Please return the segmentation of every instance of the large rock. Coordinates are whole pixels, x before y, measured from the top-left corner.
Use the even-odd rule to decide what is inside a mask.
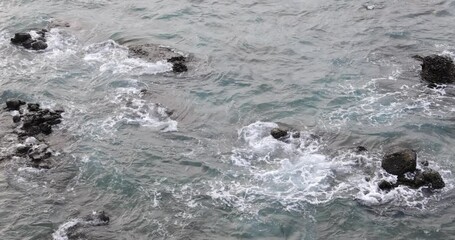
[[[402,175],[408,172],[414,172],[416,169],[416,162],[417,156],[415,151],[410,149],[404,149],[384,156],[382,162],[382,168],[387,172],[394,175]]]
[[[453,60],[447,56],[432,55],[424,57],[418,56],[414,56],[415,59],[422,61],[422,69],[420,74],[422,79],[428,82],[436,84],[440,84],[455,83],[455,66]]]
[[[31,39],[31,35],[28,33],[15,33],[15,34],[14,38],[11,38],[11,42],[14,44],[21,44]]]

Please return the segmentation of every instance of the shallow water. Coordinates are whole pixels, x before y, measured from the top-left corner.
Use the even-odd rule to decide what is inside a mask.
[[[17,98],[65,109],[64,120],[55,130],[49,141],[60,153],[56,166],[49,170],[35,170],[20,159],[2,161],[0,175],[0,239],[451,239],[454,234],[454,150],[455,88],[449,86],[442,90],[432,90],[419,80],[419,63],[410,57],[416,54],[443,54],[455,57],[455,47],[452,43],[455,1],[260,1],[205,2],[201,1],[91,0],[57,1],[10,0],[0,2],[0,99]],[[394,179],[380,168],[381,156],[393,145],[404,145],[417,150],[419,161],[427,160],[444,178],[447,187],[433,193],[401,187],[387,193],[378,190],[377,183],[382,179]],[[171,47],[186,55],[194,56],[187,73],[174,74],[166,61],[150,62],[128,56],[125,44],[153,43]],[[9,40],[15,32],[44,27],[53,20],[68,21],[72,27],[53,28],[48,35],[49,48],[42,52],[32,52],[11,45]],[[285,143],[273,139],[268,133],[278,123],[284,123],[301,131],[300,137]],[[1,156],[12,150],[10,112],[1,112]],[[73,230],[80,219],[96,210],[105,210],[112,220],[108,226],[84,225]],[[370,150],[359,155],[354,150],[359,144]],[[174,110],[171,118],[165,113]]]

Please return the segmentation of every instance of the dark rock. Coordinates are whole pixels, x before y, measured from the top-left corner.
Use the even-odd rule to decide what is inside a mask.
[[[421,161],[421,164],[426,167],[429,166],[429,162],[425,160],[426,161]]]
[[[273,129],[272,129],[270,134],[271,134],[273,138],[278,139],[282,139],[282,138],[287,136],[289,131],[278,128],[275,128]]]
[[[292,132],[291,136],[293,137],[291,138],[300,138],[300,132],[296,131],[297,132]]]
[[[47,30],[45,29],[43,29],[36,32],[39,36],[40,34],[40,37],[45,38],[45,37]]]
[[[382,168],[387,172],[394,175],[402,175],[408,172],[414,172],[416,169],[416,162],[417,156],[415,151],[410,149],[406,149],[386,155],[385,155],[382,161]]]
[[[11,111],[12,110],[19,110],[21,105],[23,105],[26,103],[20,100],[7,100],[6,103],[6,108]]]
[[[355,149],[355,152],[358,153],[369,151],[364,147],[362,146],[357,146]]]
[[[422,79],[428,82],[438,84],[444,84],[451,83],[455,82],[455,66],[452,59],[447,56],[432,55],[425,57],[418,56],[414,56],[415,59],[422,61],[422,69],[420,74]]]
[[[184,72],[188,71],[188,69],[186,65],[180,62],[175,62],[177,63],[174,63],[172,68],[173,72],[178,73]]]
[[[14,37],[15,38],[11,38],[11,42],[14,44],[21,44],[29,40],[31,40],[31,35],[28,33],[16,33]]]
[[[28,40],[22,43],[22,46],[27,49],[31,49],[32,48],[32,44],[36,42],[35,40],[31,39]]]
[[[18,115],[14,115],[16,116],[13,116],[13,122],[16,123],[20,122],[21,118],[22,117]]]
[[[429,170],[426,170],[422,173],[423,177],[424,180],[429,187],[433,189],[440,189],[445,187],[445,184],[441,176],[437,171],[431,169],[427,169]]]
[[[40,125],[40,129],[43,134],[48,135],[52,133],[52,128],[49,124],[45,123],[44,123]]]
[[[389,182],[390,181],[382,180],[378,185],[379,189],[385,191],[389,191],[396,187],[396,185]]]
[[[425,186],[429,187],[431,189],[440,189],[446,186],[441,176],[437,171],[430,169],[429,169],[422,172],[421,170],[417,170],[413,173],[409,173],[405,175],[398,176],[397,183],[397,184],[404,185],[408,186],[412,188],[419,188]]]
[[[39,41],[36,41],[31,44],[31,48],[34,50],[43,50],[47,48],[48,47],[47,43],[43,42],[45,41],[37,40]]]
[[[171,63],[181,62],[185,62],[186,60],[186,58],[182,56],[175,56],[177,57],[172,57],[166,60]]]
[[[20,145],[16,148],[16,152],[19,154],[25,154],[30,150],[30,146],[27,146],[22,144]]]
[[[30,111],[38,111],[40,109],[40,105],[37,103],[28,103],[27,105],[27,109]]]

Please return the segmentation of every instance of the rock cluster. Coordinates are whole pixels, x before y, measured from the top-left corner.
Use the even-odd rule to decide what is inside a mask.
[[[46,42],[46,38],[45,38],[47,30],[43,29],[38,31],[35,33],[39,36],[35,38],[29,33],[15,33],[14,37],[10,39],[12,44],[13,44],[22,46],[27,49],[38,50],[43,50],[45,49],[49,46]]]
[[[44,161],[52,156],[53,152],[45,141],[43,137],[52,133],[52,126],[61,123],[62,115],[63,110],[58,110],[42,109],[38,103],[27,103],[23,101],[14,99],[6,100],[6,110],[11,111],[13,116],[13,122],[17,124],[17,129],[14,131],[18,136],[20,142],[17,146],[15,156],[17,156],[29,159],[33,167],[42,168],[50,168]]]
[[[431,189],[440,189],[445,187],[445,184],[440,174],[436,171],[432,169],[428,169],[422,170],[416,168],[417,164],[417,155],[415,151],[411,149],[402,149],[386,155],[382,158],[382,168],[387,172],[393,175],[397,176],[397,183],[392,183],[384,180],[379,183],[378,187],[382,190],[388,191],[400,185],[404,185],[413,188],[419,188],[425,186]],[[427,164],[422,164],[426,167]]]

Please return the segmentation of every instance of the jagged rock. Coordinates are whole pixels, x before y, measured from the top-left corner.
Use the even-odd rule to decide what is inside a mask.
[[[288,136],[288,131],[280,128],[275,128],[273,129],[272,129],[270,134],[271,134],[273,138],[277,139],[281,139],[287,136]]]
[[[420,74],[422,79],[428,82],[438,84],[444,84],[451,83],[455,82],[455,66],[452,59],[447,56],[432,55],[424,57],[418,56],[414,56],[415,59],[422,61],[422,69]]]
[[[38,40],[32,43],[31,44],[31,49],[36,50],[43,50],[47,48],[48,46],[48,44],[41,40]]]
[[[382,180],[378,185],[379,189],[385,191],[389,191],[396,187],[396,185],[388,181],[384,180]]]
[[[15,33],[15,34],[14,38],[11,38],[11,42],[14,44],[21,44],[31,39],[31,35],[28,33]]]
[[[26,104],[26,103],[20,100],[7,100],[6,103],[6,108],[11,111],[14,110],[18,110],[21,108],[19,107]]]
[[[387,172],[394,175],[402,175],[408,172],[414,172],[416,169],[416,162],[417,156],[415,151],[410,149],[403,149],[405,150],[398,151],[384,156],[382,162],[382,168]]]

